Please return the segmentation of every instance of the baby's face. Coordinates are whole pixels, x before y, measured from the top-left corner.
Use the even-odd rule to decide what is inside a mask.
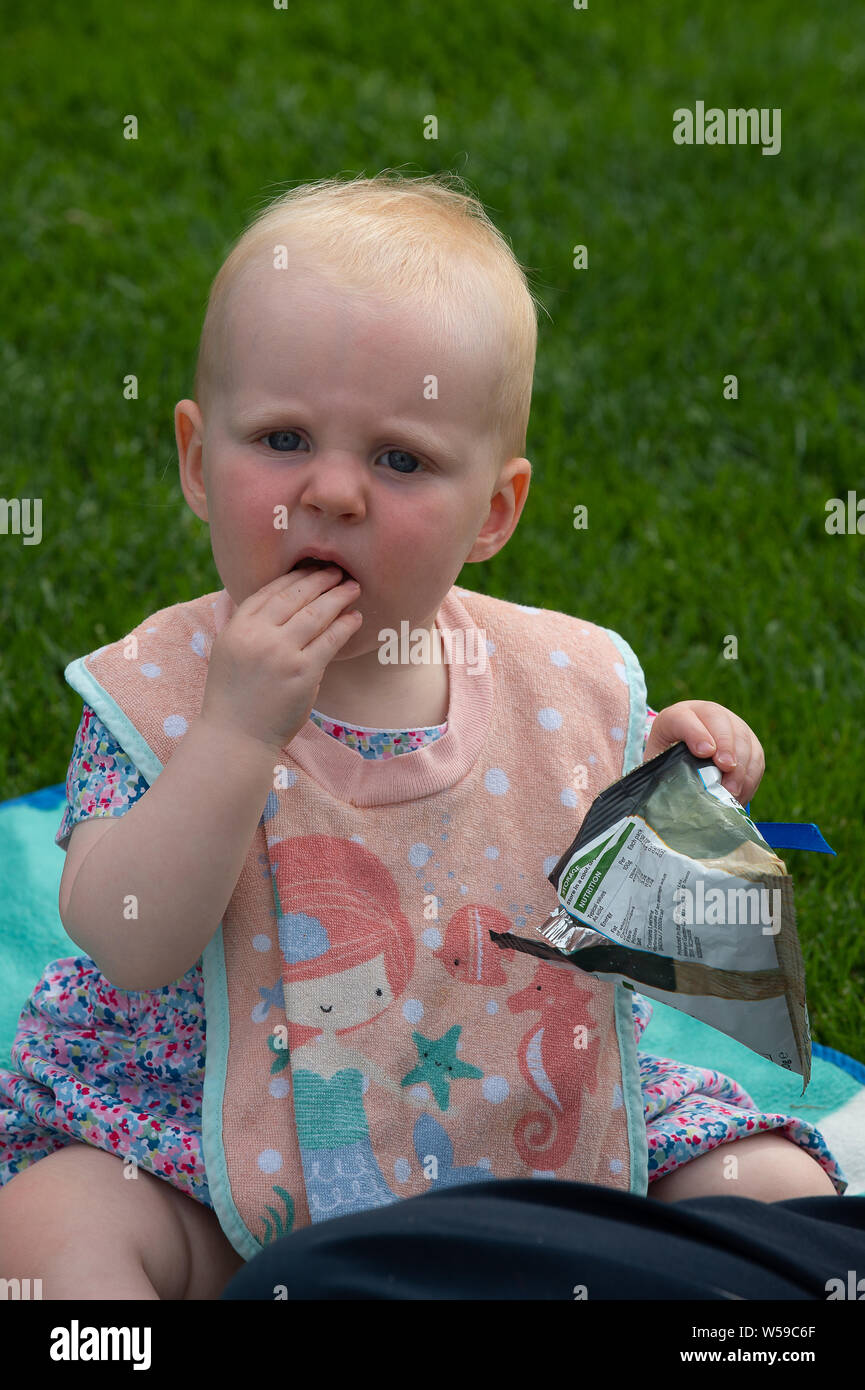
[[[375,649],[379,628],[430,622],[468,557],[483,560],[500,548],[507,536],[491,546],[473,545],[488,516],[500,469],[509,461],[496,455],[486,406],[493,381],[492,364],[480,353],[436,350],[415,306],[385,307],[373,299],[351,300],[313,274],[294,270],[248,272],[232,296],[227,342],[228,388],[207,408],[203,450],[206,509],[193,508],[209,522],[214,559],[223,584],[236,604],[293,567],[299,555],[332,547],[362,587],[354,604],[365,617],[358,632],[340,650],[341,659]],[[284,530],[273,525],[279,508],[285,508]],[[437,398],[425,398],[432,377]]]

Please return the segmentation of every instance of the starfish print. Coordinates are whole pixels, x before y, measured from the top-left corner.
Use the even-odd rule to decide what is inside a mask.
[[[480,1078],[484,1074],[479,1068],[463,1062],[456,1056],[456,1045],[461,1026],[455,1025],[439,1039],[430,1039],[417,1032],[413,1032],[412,1037],[418,1050],[419,1064],[400,1082],[404,1086],[418,1082],[427,1082],[442,1111],[448,1110],[450,1082],[463,1077]]]

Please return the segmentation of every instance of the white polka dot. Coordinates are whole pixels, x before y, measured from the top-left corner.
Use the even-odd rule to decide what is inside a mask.
[[[168,737],[175,738],[180,737],[186,733],[188,727],[187,722],[183,716],[179,715],[168,715],[163,722],[163,728],[165,733]]]
[[[496,649],[495,643],[491,639],[486,639],[486,646],[488,655],[492,655],[495,653]]]
[[[441,933],[438,928],[431,927],[424,930],[422,934],[422,941],[430,950],[437,950],[443,945],[443,938]]]
[[[369,1088],[370,1082],[370,1078],[368,1074],[363,1074],[361,1092],[362,1095],[366,1094]]]
[[[615,663],[614,670],[624,684],[628,683],[627,673],[624,664],[620,663]]]
[[[555,666],[563,667],[570,664],[570,660],[566,653],[560,650],[555,650],[550,653],[550,660]]]
[[[272,1173],[277,1172],[283,1167],[283,1159],[281,1154],[277,1150],[269,1149],[261,1152],[258,1156],[257,1162],[260,1170],[265,1173]]]
[[[402,1012],[405,1019],[411,1024],[417,1024],[424,1016],[424,1007],[421,1000],[415,998],[405,1000],[402,1007]]]
[[[353,842],[363,845],[365,842],[363,837],[359,835],[353,835],[349,837]],[[294,785],[294,783],[297,779],[296,774],[292,773],[290,785]]]
[[[543,873],[547,879],[553,870],[561,857],[560,853],[546,857],[543,863]]]
[[[612,1109],[615,1110],[622,1107],[623,1103],[623,1097],[621,1088],[619,1084],[615,1082],[614,1086],[613,1095]]]
[[[493,795],[504,795],[509,789],[510,783],[506,774],[501,768],[490,768],[485,775],[484,782],[486,790]]]
[[[206,638],[204,633],[200,631],[196,631],[190,640],[190,646],[195,653],[201,657],[206,656]]]
[[[553,707],[544,707],[538,713],[537,717],[539,722],[544,729],[551,730],[556,730],[560,728],[563,722],[561,713]]]
[[[580,635],[589,635],[590,629],[585,627],[580,629]]]
[[[404,1157],[399,1157],[394,1162],[393,1168],[395,1180],[399,1183],[404,1183],[408,1181],[411,1175],[411,1166],[408,1160]]]
[[[610,1160],[609,1166],[610,1172],[618,1174],[622,1171],[623,1165],[620,1159],[614,1158]]]
[[[624,737],[624,733],[623,729],[617,726],[613,726],[610,730],[610,737],[616,741],[621,741]]]
[[[290,1093],[290,1082],[285,1078],[272,1078],[268,1087],[270,1095],[276,1099],[281,1099]]]
[[[514,606],[522,611],[529,613],[537,613],[541,610],[537,607],[520,604],[515,604]]]
[[[260,934],[254,936],[252,940],[253,948],[257,951],[262,952],[266,952],[272,949],[272,939],[266,934]]]
[[[153,678],[158,677],[161,673],[161,667],[153,663],[148,663],[140,664],[140,669],[142,674],[149,678]]]
[[[486,1010],[488,1014],[492,1015],[498,1012],[499,1006],[497,1001],[493,1000],[488,1000],[486,1004]]]
[[[432,851],[430,847],[424,843],[418,842],[411,846],[408,853],[409,862],[413,867],[418,868],[425,866],[432,855]]]
[[[597,758],[595,754],[591,754],[588,759],[589,763],[593,765],[597,762]]]
[[[575,807],[579,804],[577,792],[572,787],[566,787],[561,791],[560,800],[563,805],[570,807]]]
[[[493,846],[487,846],[484,852],[486,858],[493,860],[498,859],[500,852],[498,848]]]
[[[478,1158],[476,1166],[488,1170],[492,1169],[491,1159],[486,1156]]]
[[[419,1084],[411,1087],[410,1089],[411,1093],[420,1099],[426,1099],[430,1096],[429,1088],[424,1084]]]
[[[146,634],[150,634],[155,633],[159,629],[156,627],[149,627],[144,630]]]
[[[482,1091],[484,1098],[492,1103],[497,1104],[506,1099],[510,1094],[510,1085],[504,1076],[491,1075],[483,1078]]]

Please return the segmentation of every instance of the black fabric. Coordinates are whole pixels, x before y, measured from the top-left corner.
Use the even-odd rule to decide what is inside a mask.
[[[238,1271],[221,1296],[227,1300],[274,1300],[276,1288],[286,1288],[288,1300],[575,1300],[574,1286],[585,1285],[588,1299],[827,1299],[826,1281],[846,1277],[849,1269],[865,1272],[865,1197],[810,1197],[771,1203],[724,1195],[667,1203],[599,1186],[546,1179],[512,1179],[440,1189],[381,1208],[317,1223],[275,1241]]]

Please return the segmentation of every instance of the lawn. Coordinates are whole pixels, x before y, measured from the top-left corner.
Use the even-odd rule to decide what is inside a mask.
[[[509,238],[543,307],[528,449],[535,473],[523,519],[509,546],[488,564],[466,566],[459,582],[517,602],[572,612],[621,632],[641,658],[654,708],[693,696],[727,704],[751,725],[765,747],[767,770],[751,809],[758,820],[816,821],[838,858],[790,851],[814,1039],[862,1058],[865,1053],[865,936],[862,932],[865,634],[865,536],[826,533],[827,501],[865,490],[865,331],[862,163],[865,146],[865,10],[859,0],[822,6],[779,0],[732,6],[693,0],[616,0],[616,5],[411,3],[205,6],[198,0],[117,7],[81,0],[73,7],[22,7],[4,17],[7,76],[0,117],[4,185],[0,331],[4,498],[42,498],[42,543],[0,535],[0,729],[4,799],[64,780],[82,704],[62,678],[67,662],[125,633],[151,611],[220,587],[204,527],[180,493],[171,411],[191,391],[197,340],[210,283],[230,245],[257,210],[288,185],[328,176],[455,169]],[[673,111],[696,104],[782,110],[782,149],[768,157],[756,145],[676,145]],[[123,399],[123,378],[136,374],[139,399]],[[588,529],[573,529],[574,506],[588,506]],[[588,268],[572,268],[576,244],[588,247]],[[122,138],[127,115],[138,117],[138,140]],[[423,139],[428,114],[438,117],[438,140]],[[738,399],[723,398],[727,375],[738,377]],[[724,659],[727,636],[737,637],[738,659]]]

